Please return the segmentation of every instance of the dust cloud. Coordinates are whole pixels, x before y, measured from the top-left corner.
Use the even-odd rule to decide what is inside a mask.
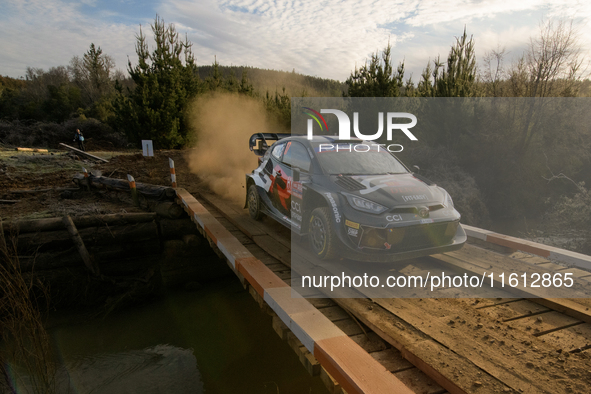
[[[277,127],[273,122],[269,120],[263,104],[258,99],[232,94],[218,94],[200,97],[192,103],[188,118],[190,126],[196,134],[196,147],[189,155],[189,166],[191,171],[196,174],[217,194],[242,206],[245,201],[245,174],[250,172],[257,167],[257,156],[249,149],[248,142],[250,135],[259,132],[285,132]]]

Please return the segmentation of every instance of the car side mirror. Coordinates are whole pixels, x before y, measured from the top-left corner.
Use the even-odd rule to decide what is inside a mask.
[[[416,171],[418,174],[420,171],[420,167],[418,165],[413,165],[412,167],[417,170]]]
[[[300,169],[298,168],[294,168],[293,171],[293,182],[299,182],[300,180]]]

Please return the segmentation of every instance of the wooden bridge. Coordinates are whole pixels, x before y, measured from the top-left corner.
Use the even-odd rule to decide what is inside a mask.
[[[591,393],[591,302],[588,298],[572,299],[543,298],[524,287],[518,298],[325,298],[321,292],[297,295],[291,287],[291,242],[289,230],[270,220],[254,222],[242,208],[205,193],[194,196],[183,189],[175,188],[178,200],[214,249],[222,256],[262,308],[272,315],[274,329],[293,349],[309,372],[322,378],[331,393],[423,393],[427,394],[468,393]],[[470,242],[460,251],[410,261],[411,269],[424,270],[430,264],[442,264],[466,272],[506,270],[517,273],[570,273],[578,282],[591,285],[591,257],[471,227],[465,226]]]

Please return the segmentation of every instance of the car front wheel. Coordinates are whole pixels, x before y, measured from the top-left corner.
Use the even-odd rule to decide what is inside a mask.
[[[332,223],[330,220],[329,212],[328,208],[317,208],[313,210],[310,217],[309,230],[309,241],[312,250],[317,257],[321,259],[328,259],[333,258],[336,254],[336,242],[337,242]]]
[[[248,199],[247,197],[248,204],[248,208],[250,216],[255,220],[259,220],[262,218],[263,214],[260,208],[261,204],[260,197],[257,190],[256,185],[252,184],[248,190]]]

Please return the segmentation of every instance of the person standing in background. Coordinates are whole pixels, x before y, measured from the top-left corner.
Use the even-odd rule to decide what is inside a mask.
[[[84,151],[85,151],[84,144],[84,138],[80,130],[78,128],[74,137],[74,142],[78,142],[78,146],[79,150]]]

